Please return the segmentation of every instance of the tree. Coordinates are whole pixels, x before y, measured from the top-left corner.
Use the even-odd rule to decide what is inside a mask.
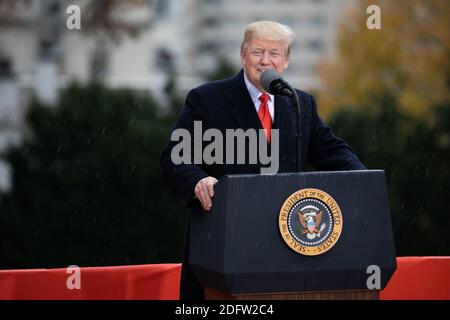
[[[0,268],[65,267],[69,265],[115,265],[147,263],[175,262],[181,260],[183,211],[180,203],[175,201],[165,189],[159,169],[160,152],[167,139],[173,119],[160,117],[156,112],[157,108],[153,101],[124,90],[112,91],[98,85],[85,86],[73,85],[63,92],[59,107],[52,109],[33,103],[27,117],[29,132],[23,145],[11,151],[7,157],[13,168],[13,192],[2,196],[0,207]]]
[[[445,103],[450,100],[450,22],[450,2],[443,0],[420,0],[398,1],[379,0],[375,1],[363,0],[347,16],[337,32],[337,57],[332,61],[324,62],[321,68],[323,83],[323,89],[319,98],[322,115],[329,117],[332,110],[344,107],[367,107],[377,110],[386,95],[395,96],[401,110],[418,117],[423,116],[433,105]],[[376,4],[381,8],[381,30],[369,30],[366,26],[366,20],[369,16],[366,12],[367,6]]]
[[[328,117],[338,135],[346,139],[369,168],[380,168],[385,170],[386,174],[397,255],[449,255],[450,239],[447,231],[450,227],[450,219],[447,213],[446,197],[450,191],[446,182],[449,178],[450,148],[450,133],[448,124],[450,120],[450,69],[449,24],[450,2],[442,0],[412,0],[407,2],[382,0],[374,1],[362,0],[356,8],[348,14],[338,31],[337,39],[337,57],[321,66],[324,87],[318,99],[322,115]],[[381,9],[381,30],[369,30],[366,26],[366,8],[370,5],[378,5]]]
[[[238,69],[231,63],[225,58],[219,58],[218,60],[216,69],[207,76],[207,80],[210,81],[220,80],[226,78],[230,77],[237,73]]]
[[[131,9],[144,7],[150,5],[149,0],[88,0],[82,2],[82,8],[83,16],[84,26],[91,30],[99,30],[106,31],[114,35],[122,31],[129,34],[135,34],[139,31],[139,27],[121,20],[120,13]],[[0,0],[0,24],[6,24],[13,23],[20,19],[21,14],[32,6],[32,0]],[[46,15],[59,14],[65,13],[65,9],[64,2],[57,0],[41,0],[41,4],[45,9],[41,11]],[[74,4],[66,1],[66,6]]]
[[[446,197],[450,192],[450,188],[447,182],[450,178],[450,104],[433,107],[429,112],[434,121],[424,122],[408,115],[402,114],[398,109],[396,101],[392,99],[382,101],[382,110],[368,111],[361,108],[351,109],[343,109],[335,114],[332,121],[332,125],[338,135],[349,141],[368,168],[381,168],[385,170],[388,183],[388,191],[397,255],[401,256],[410,255],[448,255],[450,246],[450,219],[447,208]]]

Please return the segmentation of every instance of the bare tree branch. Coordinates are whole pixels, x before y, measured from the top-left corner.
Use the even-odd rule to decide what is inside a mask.
[[[31,5],[31,0],[0,0],[0,25],[6,25],[15,23],[19,17],[20,14],[23,10]]]
[[[82,8],[82,17],[83,27],[86,31],[91,32],[103,31],[115,38],[119,37],[122,33],[133,36],[137,35],[140,30],[140,26],[133,22],[122,19],[125,14],[131,10],[136,9],[148,10],[148,5],[152,4],[152,0],[89,0],[84,8]],[[31,7],[32,0],[0,0],[0,25],[11,25],[17,23],[20,19],[23,12]],[[64,14],[66,10],[63,10],[57,14]]]

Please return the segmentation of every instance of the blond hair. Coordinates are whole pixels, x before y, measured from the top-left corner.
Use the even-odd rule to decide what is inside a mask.
[[[291,44],[295,37],[295,34],[291,28],[285,25],[272,21],[262,20],[264,21],[260,21],[254,22],[248,25],[247,26],[244,33],[244,37],[241,46],[241,51],[244,51],[249,41],[255,36],[261,37],[261,38],[274,41],[286,41],[288,48],[287,55],[290,55]]]

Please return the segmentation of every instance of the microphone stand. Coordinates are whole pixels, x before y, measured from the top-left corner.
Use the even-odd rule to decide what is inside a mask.
[[[301,125],[302,121],[301,110],[301,105],[300,100],[297,94],[297,91],[288,84],[288,86],[290,90],[293,94],[289,96],[291,100],[294,100],[296,109],[297,121],[297,144],[296,148],[297,162],[297,172],[301,172],[301,148],[302,136]]]
[[[301,110],[301,104],[296,90],[288,83],[284,81],[280,78],[276,72],[272,71],[269,77],[266,81],[268,85],[264,86],[268,92],[272,92],[275,94],[279,94],[282,96],[288,96],[291,100],[294,100],[296,109],[297,121],[297,144],[296,148],[297,162],[297,172],[301,172],[301,146],[302,138],[301,125],[302,121]],[[272,83],[275,80],[279,80],[273,85],[272,89]],[[266,71],[270,73],[271,71]]]

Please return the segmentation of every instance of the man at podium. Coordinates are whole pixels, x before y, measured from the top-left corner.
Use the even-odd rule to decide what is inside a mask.
[[[214,185],[222,176],[232,174],[250,174],[261,173],[261,168],[265,166],[261,160],[249,161],[253,153],[262,146],[252,146],[251,138],[243,149],[228,145],[221,148],[222,158],[214,162],[204,161],[194,154],[200,147],[202,151],[208,147],[205,142],[205,137],[199,142],[197,129],[216,129],[215,134],[222,133],[227,145],[227,130],[232,129],[242,129],[245,133],[255,129],[265,134],[264,143],[277,148],[270,148],[270,158],[276,160],[278,172],[289,172],[304,171],[308,163],[316,169],[324,171],[353,170],[362,170],[366,169],[357,156],[347,143],[333,134],[332,129],[320,119],[314,97],[306,92],[296,89],[301,107],[301,137],[300,162],[298,166],[297,139],[297,117],[295,107],[284,97],[268,93],[261,82],[262,72],[273,69],[279,74],[283,73],[289,64],[294,33],[289,27],[272,21],[258,21],[248,25],[245,30],[240,53],[242,70],[231,78],[204,84],[191,90],[187,96],[185,104],[174,126],[171,139],[161,154],[161,167],[164,178],[173,192],[189,206],[201,206],[206,211],[211,210],[214,193]],[[189,222],[186,227],[180,299],[203,299],[203,291],[189,265]],[[174,139],[178,132],[190,134],[190,144],[192,148],[185,149],[182,162],[174,158],[180,149],[176,146],[181,142]],[[230,160],[226,154],[234,150],[233,160],[240,157],[239,152],[244,153],[246,162]]]

